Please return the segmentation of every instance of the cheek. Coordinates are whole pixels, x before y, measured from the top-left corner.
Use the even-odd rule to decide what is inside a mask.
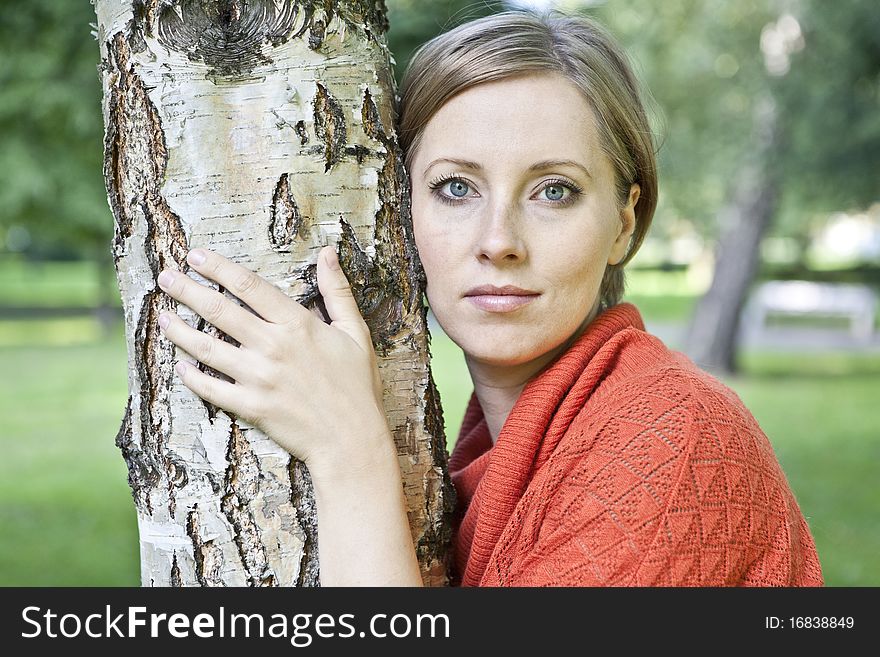
[[[424,224],[418,220],[413,216],[413,232],[417,250],[424,269],[429,278],[433,272],[434,264],[436,258],[435,254],[437,241],[436,236],[432,235]]]
[[[413,229],[414,237],[419,256],[427,281],[427,290],[429,297],[429,303],[432,290],[442,285],[444,267],[443,267],[445,244],[443,236],[422,213],[422,207],[414,197],[412,207]]]
[[[549,280],[554,281],[559,291],[565,294],[569,302],[575,305],[585,304],[591,305],[605,271],[607,255],[607,245],[595,239],[591,240],[577,239],[559,240],[559,246],[554,258],[547,266],[553,269],[547,272]]]

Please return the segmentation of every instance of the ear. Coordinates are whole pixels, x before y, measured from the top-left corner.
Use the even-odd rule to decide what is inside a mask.
[[[609,254],[608,265],[616,265],[624,259],[627,253],[628,247],[636,226],[635,208],[640,195],[640,186],[634,182],[631,186],[626,204],[620,211],[620,230]]]

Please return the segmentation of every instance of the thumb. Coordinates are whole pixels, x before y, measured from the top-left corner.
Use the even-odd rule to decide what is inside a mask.
[[[331,321],[331,325],[343,331],[363,347],[371,347],[371,342],[368,330],[353,296],[349,282],[339,263],[335,248],[331,246],[325,246],[319,254],[317,268],[317,278],[318,286]]]

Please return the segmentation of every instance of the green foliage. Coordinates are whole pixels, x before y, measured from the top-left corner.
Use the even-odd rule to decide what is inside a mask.
[[[470,0],[386,0],[390,27],[387,37],[389,48],[393,54],[396,63],[395,71],[398,81],[416,49],[429,39],[463,22],[500,11],[506,8],[500,0],[484,0],[477,2]]]
[[[100,101],[101,90],[97,72],[98,46],[90,34],[89,23],[95,20],[93,9],[86,1],[30,0],[14,8],[7,8],[0,24],[0,205],[0,251],[10,226],[25,227],[31,242],[20,245],[32,254],[58,257],[95,254],[107,249],[112,230],[112,219],[107,206],[102,177],[102,121]]]
[[[821,0],[804,0],[802,13],[805,48],[793,57],[790,73],[778,81],[776,93],[789,118],[791,135],[787,162],[787,181],[791,195],[799,200],[800,208],[788,208],[789,213],[805,208],[825,210],[861,206],[880,198],[876,175],[880,168],[880,14],[875,3],[850,0],[838,3]]]
[[[719,211],[740,166],[753,153],[752,118],[757,101],[769,97],[775,102],[785,137],[774,161],[782,168],[783,186],[779,232],[802,236],[814,218],[831,210],[866,205],[879,198],[874,172],[880,169],[880,15],[870,0],[835,2],[808,0],[782,3],[777,0],[682,0],[678,2],[608,3],[593,12],[622,42],[637,63],[642,78],[656,100],[660,140],[661,200],[655,231],[664,233],[681,218],[695,225],[705,236],[717,235]],[[804,42],[791,50],[787,74],[769,75],[761,47],[762,32],[787,12],[797,20]]]

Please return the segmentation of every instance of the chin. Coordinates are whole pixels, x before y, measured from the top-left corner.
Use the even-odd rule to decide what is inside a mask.
[[[485,339],[479,341],[465,340],[459,345],[465,353],[466,357],[483,364],[498,367],[514,367],[526,364],[539,358],[552,349],[551,345],[539,344],[517,344],[510,341]]]
[[[550,335],[550,330],[555,328],[557,333],[558,327],[537,328],[533,325],[528,326],[511,324],[506,326],[479,324],[475,325],[465,322],[452,322],[446,325],[437,317],[441,327],[447,335],[464,353],[466,357],[482,364],[498,367],[514,367],[530,363],[556,349],[565,342],[567,335]]]

